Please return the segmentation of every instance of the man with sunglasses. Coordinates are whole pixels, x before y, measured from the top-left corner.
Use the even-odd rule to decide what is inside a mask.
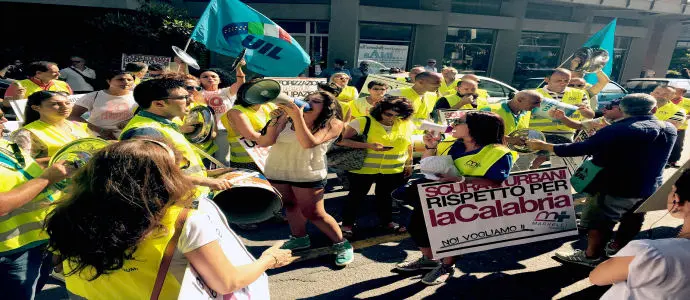
[[[601,92],[610,81],[609,77],[601,70],[600,70],[595,73],[597,78],[597,83],[593,85],[586,82],[582,75],[578,73],[574,73],[568,85],[568,87],[581,90],[586,91],[589,97],[589,101],[590,107],[595,111],[598,107],[598,99],[597,95]]]
[[[620,108],[620,99],[615,99],[608,103],[603,109],[603,116],[598,118],[579,121],[567,117],[562,110],[555,109],[552,113],[553,118],[561,122],[571,128],[578,130],[582,130],[587,137],[592,136],[597,131],[604,127],[609,125],[623,118],[624,116]]]
[[[71,66],[60,70],[60,78],[69,84],[69,85],[73,90],[75,94],[82,94],[91,92],[95,90],[95,88],[92,84],[96,77],[96,72],[85,65],[85,59],[78,56],[73,56],[70,58]]]
[[[207,171],[203,164],[202,160],[192,144],[186,139],[173,119],[178,118],[182,119],[190,112],[191,96],[187,90],[184,81],[172,79],[153,79],[140,83],[134,90],[134,98],[141,109],[129,122],[122,131],[120,141],[143,136],[168,139],[182,155],[186,161],[181,166],[184,172],[194,184],[204,187],[209,187],[215,190],[223,190],[230,187],[230,183],[225,180],[207,177]],[[198,188],[196,192],[200,195],[208,192],[208,188]]]
[[[52,255],[45,255],[44,247],[48,240],[48,235],[39,230],[50,207],[49,203],[54,200],[57,195],[45,189],[50,185],[59,182],[68,176],[70,170],[61,163],[56,163],[44,170],[33,160],[29,154],[22,151],[18,145],[0,138],[0,197],[0,244],[0,287],[4,296],[8,299],[33,299],[37,291],[40,291],[47,280],[52,266]],[[4,117],[4,113],[0,109],[0,134],[4,129],[4,125],[7,121]]]

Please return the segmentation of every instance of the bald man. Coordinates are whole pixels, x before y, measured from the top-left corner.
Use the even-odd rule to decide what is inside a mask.
[[[412,117],[419,122],[420,120],[429,119],[438,98],[437,97],[436,92],[441,84],[442,76],[437,73],[423,72],[415,76],[414,86],[391,90],[388,94],[395,96],[401,96],[407,98],[412,104],[415,111]]]
[[[479,88],[477,88],[476,92],[481,100],[478,101],[480,102],[484,102],[488,103],[489,95],[487,90]],[[477,75],[473,74],[466,74],[460,79],[463,80],[471,80],[480,83],[480,79]]]
[[[675,96],[676,90],[669,86],[658,86],[649,94],[657,100],[656,112],[653,114],[660,120],[669,122],[678,130],[682,128],[686,117],[686,111],[680,106],[675,104],[671,101]],[[680,153],[670,153],[678,155],[670,155],[665,166],[667,168],[679,168],[678,160],[680,159]]]
[[[490,111],[495,113],[502,117],[504,122],[506,136],[516,130],[528,128],[531,115],[531,111],[541,105],[542,97],[540,94],[532,90],[525,90],[517,93],[515,95],[511,100],[499,103],[491,104],[481,109],[484,111]]]
[[[488,105],[488,101],[484,98],[480,98],[477,92],[478,88],[478,83],[475,81],[466,79],[460,82],[459,82],[456,88],[456,93],[452,95],[448,95],[439,99],[436,104],[433,110],[442,109],[480,109]]]
[[[418,66],[414,67],[409,71],[408,76],[410,78],[400,77],[399,77],[395,79],[402,82],[413,83],[414,83],[417,75],[421,73],[426,72],[424,68],[425,67]]]

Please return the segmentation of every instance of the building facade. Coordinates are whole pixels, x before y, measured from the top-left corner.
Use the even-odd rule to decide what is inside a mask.
[[[620,82],[639,76],[644,72],[662,77],[669,67],[683,66],[675,56],[687,54],[690,62],[690,30],[684,28],[684,21],[690,22],[690,9],[686,10],[686,1],[675,0],[419,0],[241,0],[278,23],[298,41],[312,58],[313,63],[309,71],[310,75],[318,74],[322,68],[332,66],[334,60],[340,58],[348,61],[347,68],[355,68],[361,59],[376,61],[387,67],[397,67],[408,69],[414,65],[425,65],[428,59],[436,59],[437,67],[452,66],[464,72],[472,72],[517,85],[526,78],[543,76],[566,59],[592,35],[612,20],[617,17],[614,60],[613,79]],[[125,8],[136,9],[136,0],[118,1],[100,0],[58,1],[23,0],[18,2]],[[186,9],[193,17],[200,17],[210,0],[165,0],[173,5]],[[212,53],[211,64],[222,65],[229,59]]]

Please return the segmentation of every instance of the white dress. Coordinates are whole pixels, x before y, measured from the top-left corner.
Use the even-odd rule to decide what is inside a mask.
[[[309,182],[320,181],[326,179],[327,173],[326,153],[330,144],[334,139],[330,140],[312,148],[308,149],[303,148],[297,139],[295,131],[290,128],[290,124],[288,124],[283,131],[279,133],[276,143],[271,147],[266,161],[264,173],[268,179],[295,182]]]

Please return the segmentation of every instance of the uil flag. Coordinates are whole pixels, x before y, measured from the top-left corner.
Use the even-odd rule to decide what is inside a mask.
[[[247,49],[245,59],[248,68],[252,71],[266,76],[285,77],[298,76],[309,64],[311,60],[295,39],[290,36],[287,32],[268,18],[238,0],[211,0],[209,4],[192,33],[192,39],[204,44],[209,49],[224,55],[237,57],[243,49]]]
[[[611,75],[614,57],[614,39],[617,20],[618,19],[614,19],[607,25],[599,31],[592,36],[582,47],[598,47],[608,51],[609,55],[609,60],[602,70],[607,76]],[[589,84],[594,84],[598,81],[595,74],[585,74],[585,79]]]

